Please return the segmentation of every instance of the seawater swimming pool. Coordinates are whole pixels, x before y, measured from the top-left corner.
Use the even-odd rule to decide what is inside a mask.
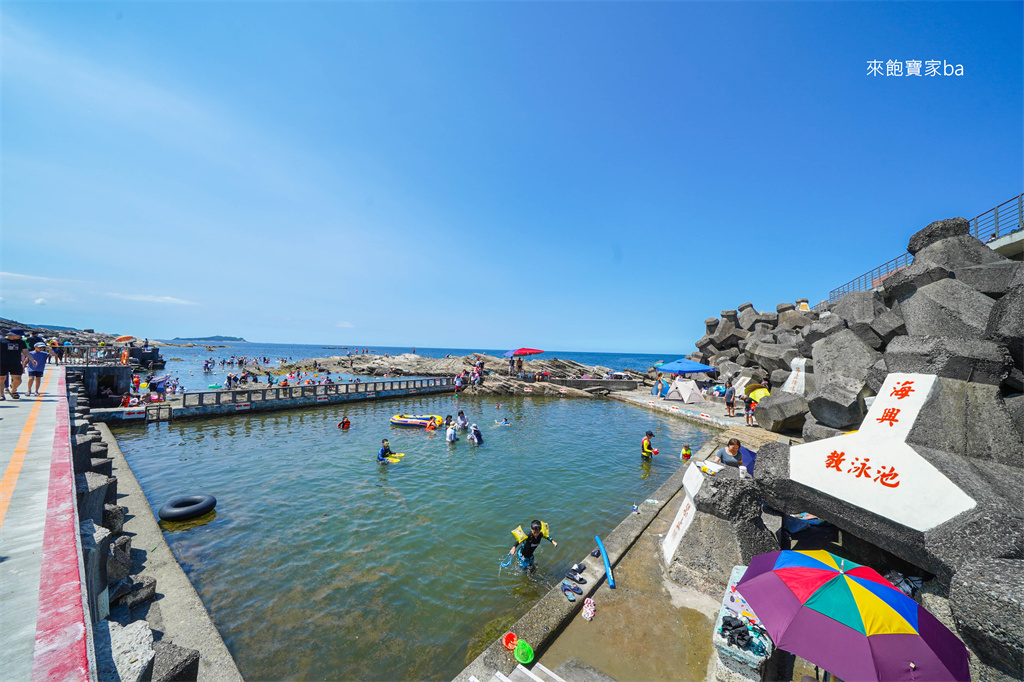
[[[678,452],[686,441],[696,450],[712,435],[709,430],[612,401],[546,398],[501,398],[460,398],[444,395],[318,409],[116,429],[115,433],[154,510],[178,494],[211,493],[219,499],[215,518],[205,525],[164,535],[205,603],[246,679],[451,679],[475,653],[561,579],[567,567],[594,548],[593,535],[607,533],[637,504],[648,498],[680,464]],[[455,415],[459,408],[481,427],[486,442],[478,448],[463,440],[447,445],[443,433],[390,426],[392,413]],[[512,543],[511,529],[535,518],[550,522],[558,548],[545,542],[537,552],[538,571],[531,576],[498,565]],[[384,436],[406,457],[398,465],[378,466],[374,456]],[[640,438],[650,428],[661,453],[649,466],[639,460]],[[342,415],[353,421],[347,433],[335,428]],[[500,428],[493,421],[507,416],[514,425]]]

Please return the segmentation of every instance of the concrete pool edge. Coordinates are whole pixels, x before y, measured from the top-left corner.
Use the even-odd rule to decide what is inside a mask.
[[[534,650],[536,661],[582,607],[584,599],[592,595],[606,579],[603,561],[588,554],[581,562],[587,566],[584,575],[589,582],[582,587],[584,593],[573,602],[566,600],[559,586],[555,586],[535,604],[509,629],[520,638],[527,641]],[[686,466],[680,466],[652,495],[650,499],[658,500],[656,504],[641,503],[639,514],[628,514],[602,541],[608,552],[608,560],[613,569],[663,509],[682,487]],[[497,640],[492,643],[454,678],[454,682],[468,682],[471,676],[483,681],[490,680],[496,671],[508,676],[519,665],[512,653]],[[702,459],[717,446],[716,438],[711,438],[694,458]]]
[[[158,590],[156,602],[159,606],[160,621],[150,625],[177,645],[200,651],[198,680],[243,680],[232,656],[201,599],[167,544],[146,496],[107,424],[101,422],[96,424],[103,442],[107,444],[114,472],[118,482],[118,504],[126,506],[132,518],[126,517],[124,528],[132,537],[133,552],[140,551],[145,554],[143,570],[138,575],[156,578]]]

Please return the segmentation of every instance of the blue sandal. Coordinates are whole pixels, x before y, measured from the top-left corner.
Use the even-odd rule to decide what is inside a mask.
[[[583,591],[576,585],[572,583],[567,579],[562,581],[563,591],[567,588],[575,594],[582,595]]]
[[[575,602],[576,600],[572,590],[563,582],[561,586],[561,590],[568,600],[570,602]]]

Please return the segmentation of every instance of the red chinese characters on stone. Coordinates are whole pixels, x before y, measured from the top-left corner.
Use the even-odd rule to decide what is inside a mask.
[[[890,466],[888,471],[886,471],[884,466],[878,468],[878,473],[873,480],[884,486],[892,488],[898,487],[900,485],[900,481],[896,480],[898,478],[898,474],[895,470],[895,468]]]
[[[901,411],[897,408],[885,408],[881,417],[875,420],[880,423],[888,422],[891,428],[898,421],[897,417]]]
[[[826,456],[826,463],[825,461],[826,468],[831,468],[841,472],[842,471],[840,467],[844,460],[845,456],[845,452],[838,452],[834,450]]]
[[[914,392],[912,386],[914,382],[912,381],[904,381],[906,382],[897,383],[891,392],[890,397],[894,397],[898,400],[908,397],[910,393]]]
[[[866,477],[870,478],[870,468],[867,464],[870,460],[870,458],[866,458],[862,461],[856,456],[855,459],[847,473],[855,474],[855,478]]]
[[[890,488],[895,488],[899,486],[898,473],[893,466],[888,467],[882,466],[877,468],[877,473],[872,480],[871,466],[869,466],[870,458],[865,457],[862,461],[860,457],[855,457],[849,468],[845,471],[840,467],[846,460],[846,453],[835,450],[825,456],[825,469],[833,469],[840,473],[845,473],[856,478],[863,477]]]

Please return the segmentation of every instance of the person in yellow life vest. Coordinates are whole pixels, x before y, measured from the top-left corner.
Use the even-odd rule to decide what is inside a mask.
[[[516,555],[518,559],[520,568],[524,570],[536,570],[534,552],[541,543],[542,539],[548,539],[556,548],[558,543],[550,537],[550,532],[548,524],[534,519],[530,526],[530,533],[524,533],[521,525],[512,531],[515,541],[509,552],[509,556]]]
[[[642,440],[642,450],[641,455],[643,459],[652,459],[654,455],[658,454],[658,450],[653,448],[651,440],[654,436],[653,432],[647,431],[645,436]]]
[[[692,458],[691,446],[688,444],[684,444],[680,454],[680,459],[683,461],[688,461]]]

